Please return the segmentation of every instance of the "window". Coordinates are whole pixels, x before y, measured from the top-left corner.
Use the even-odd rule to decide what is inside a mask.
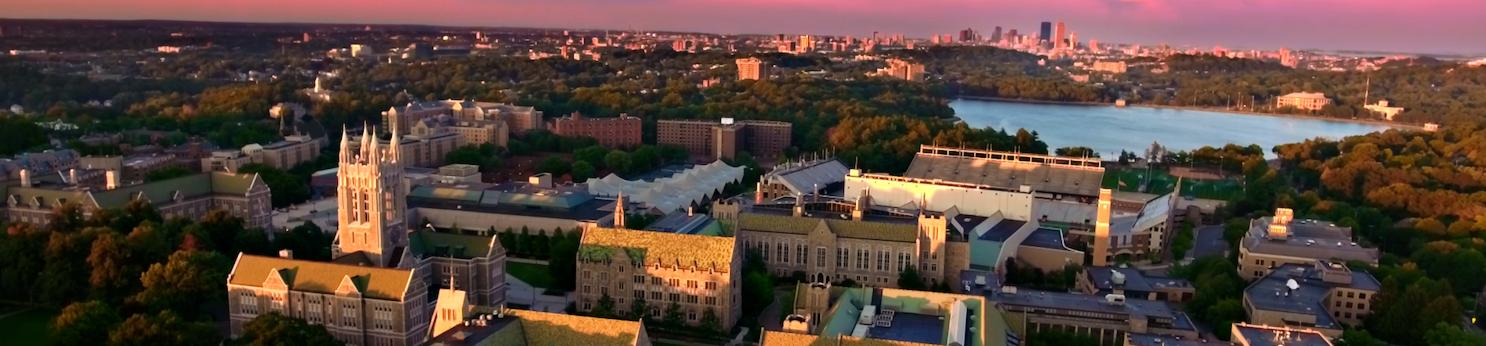
[[[651,284],[654,285],[658,286],[661,285],[662,281],[662,279],[658,277],[654,277],[652,278],[651,279]]]
[[[634,278],[634,283],[639,285],[643,285],[645,283],[644,276],[642,275],[635,275]]]
[[[583,285],[582,289],[582,293],[586,294],[590,293],[591,290],[589,285]]]
[[[687,288],[692,289],[696,289],[698,286],[698,282],[695,280],[688,280],[687,283]]]
[[[696,311],[692,310],[687,312],[688,320],[694,322],[697,320],[697,316]]]
[[[717,283],[715,282],[709,281],[705,283],[705,288],[708,290],[716,290],[717,288]]]
[[[634,290],[633,294],[636,300],[641,300],[645,298],[645,291],[641,290]]]
[[[807,254],[808,249],[807,249],[806,245],[801,244],[796,246],[796,250],[797,254],[796,259],[797,263],[802,265],[806,264],[808,255]]]
[[[704,301],[705,301],[705,304],[710,305],[716,305],[716,297],[706,297]]]
[[[681,295],[678,293],[671,293],[669,297],[671,302],[675,302],[677,303],[681,302]]]
[[[686,294],[686,302],[691,304],[695,304],[698,303],[699,298],[695,295],[688,294],[687,296]]]
[[[827,256],[825,247],[817,247],[816,255],[816,267],[824,267],[825,265]]]
[[[846,268],[848,261],[848,250],[844,248],[838,248],[837,251],[836,268]]]
[[[650,300],[659,302],[660,301],[662,297],[662,293],[660,292],[651,292],[650,295]]]
[[[790,261],[788,245],[783,243],[781,243],[776,246],[776,248],[779,254],[779,262],[783,263],[787,263]]]
[[[679,279],[668,279],[668,286],[673,287],[680,287],[680,284]]]

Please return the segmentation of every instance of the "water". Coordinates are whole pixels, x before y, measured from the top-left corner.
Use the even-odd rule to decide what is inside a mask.
[[[1205,146],[1219,147],[1231,143],[1241,145],[1258,144],[1265,149],[1266,156],[1273,157],[1271,150],[1275,145],[1302,141],[1309,138],[1322,137],[1334,139],[1389,129],[1384,125],[1313,119],[1155,108],[1043,104],[966,100],[955,100],[950,103],[957,116],[972,127],[993,127],[1014,133],[1019,127],[1038,132],[1040,138],[1052,148],[1075,146],[1091,147],[1108,159],[1116,158],[1122,149],[1142,155],[1154,140],[1172,151],[1196,149]]]

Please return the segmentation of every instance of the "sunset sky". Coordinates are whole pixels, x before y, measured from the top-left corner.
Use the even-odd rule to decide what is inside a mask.
[[[1027,32],[1036,30],[1038,22],[1064,20],[1083,42],[1090,38],[1103,41],[1259,48],[1279,47],[1441,53],[1486,54],[1486,0],[940,0],[407,0],[0,0],[0,18],[172,19],[221,21],[463,25],[696,31],[726,33],[794,33],[868,35],[874,31],[922,37],[935,33],[951,33],[968,26],[987,33],[996,25]]]

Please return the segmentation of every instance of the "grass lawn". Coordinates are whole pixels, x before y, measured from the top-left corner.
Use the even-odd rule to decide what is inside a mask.
[[[554,286],[554,279],[547,265],[516,262],[507,262],[507,272],[530,285],[542,288],[550,288]]]
[[[1242,194],[1242,188],[1241,183],[1233,179],[1212,181],[1183,180],[1182,196],[1194,196],[1198,198],[1227,200]],[[1137,191],[1146,178],[1148,172],[1144,169],[1124,169],[1123,168],[1107,168],[1104,176],[1103,187],[1124,191]],[[1145,192],[1159,195],[1171,192],[1175,187],[1177,179],[1164,170],[1154,169],[1149,172],[1151,184]]]
[[[53,318],[57,315],[58,311],[42,308],[34,308],[0,319],[0,335],[7,335],[6,341],[2,344],[18,346],[45,345],[50,343],[50,335],[49,326]],[[12,312],[17,308],[6,306],[1,309]]]

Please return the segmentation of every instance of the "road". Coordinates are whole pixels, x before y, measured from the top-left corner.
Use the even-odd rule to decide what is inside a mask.
[[[1193,249],[1189,251],[1186,257],[1187,260],[1213,255],[1226,256],[1230,247],[1223,237],[1223,225],[1205,225],[1194,228],[1194,240]]]
[[[272,218],[274,227],[281,229],[292,228],[300,225],[307,220],[312,220],[323,230],[327,232],[335,232],[337,219],[336,206],[337,201],[333,196],[292,206],[283,210],[275,210]]]

